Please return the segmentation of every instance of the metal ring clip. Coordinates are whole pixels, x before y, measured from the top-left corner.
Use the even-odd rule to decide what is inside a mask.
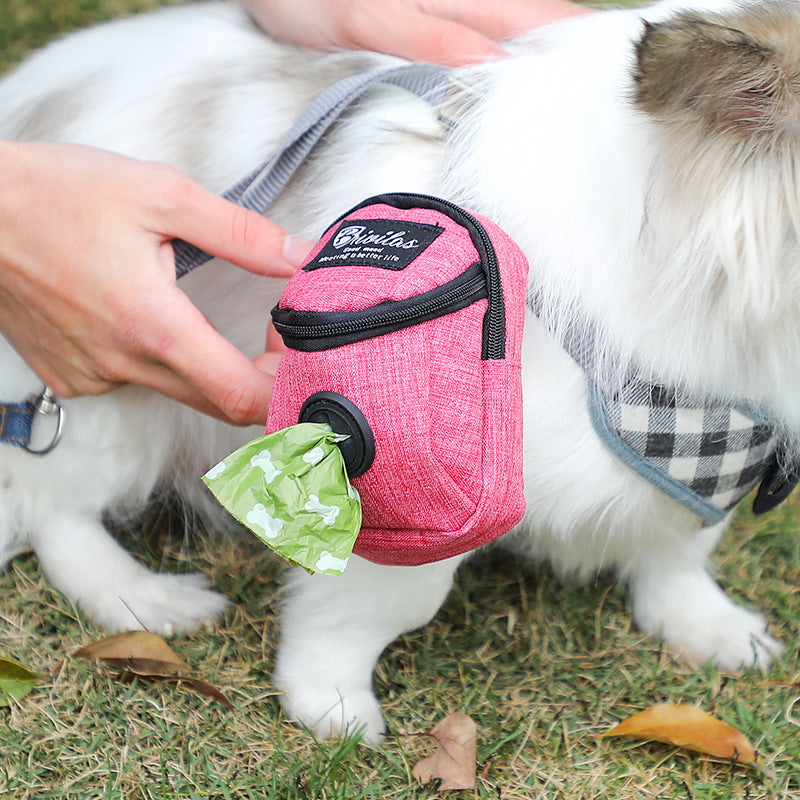
[[[38,449],[33,448],[28,445],[23,445],[24,449],[28,452],[35,455],[44,455],[50,452],[57,446],[61,439],[66,416],[66,412],[61,405],[58,398],[49,387],[45,387],[42,391],[33,401],[34,411],[43,416],[57,416],[56,429],[50,442],[42,448]]]

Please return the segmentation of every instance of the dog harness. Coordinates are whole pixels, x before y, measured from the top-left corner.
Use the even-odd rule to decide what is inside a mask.
[[[595,429],[603,442],[624,462],[658,488],[700,516],[706,526],[716,524],[767,475],[772,475],[781,461],[781,438],[771,424],[759,414],[711,399],[697,400],[681,390],[634,379],[617,392],[605,392],[592,382],[589,386],[589,410]],[[757,509],[781,487],[778,483],[769,490],[770,481],[765,481],[764,488],[759,491]],[[798,480],[793,475],[789,491]]]
[[[603,383],[591,378],[601,360],[598,331],[594,325],[570,324],[561,332],[550,314],[544,313],[543,294],[534,290],[529,295],[529,309],[541,320],[552,336],[587,375],[588,408],[594,429],[602,441],[618,458],[660,490],[697,514],[706,526],[718,523],[761,481],[753,506],[754,513],[764,513],[786,499],[800,478],[800,469],[785,453],[784,440],[774,420],[767,415],[744,404],[721,401],[709,396],[699,397],[679,387],[666,386],[643,376],[644,370],[631,365],[624,370],[624,378]],[[620,363],[615,363],[613,373],[620,374]]]
[[[785,500],[800,479],[800,465],[788,465],[775,424],[759,413],[710,398],[697,399],[678,388],[665,387],[634,377],[618,390],[605,389],[589,381],[589,411],[598,435],[616,456],[650,482],[701,517],[706,526],[717,523],[761,480],[753,509],[761,514]],[[449,69],[432,65],[410,64],[348,77],[326,89],[309,105],[265,162],[222,196],[262,215],[271,205],[322,136],[350,105],[375,85],[386,84],[405,89],[441,108],[448,88]],[[0,441],[20,446],[30,451],[31,424],[36,414],[58,414],[58,430],[51,444],[40,452],[50,452],[60,437],[65,412],[47,387],[39,397],[20,403],[0,404]],[[173,241],[177,278],[209,260],[212,256],[181,240]],[[561,344],[589,376],[586,353],[592,349],[566,341]]]

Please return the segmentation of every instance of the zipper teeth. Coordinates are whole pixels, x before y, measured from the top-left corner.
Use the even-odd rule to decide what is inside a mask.
[[[316,325],[297,325],[275,322],[276,329],[282,334],[295,338],[319,338],[335,336],[353,332],[362,332],[392,324],[401,323],[446,307],[456,301],[469,298],[473,294],[483,294],[485,283],[484,275],[480,275],[460,286],[453,287],[450,291],[402,311],[389,311],[360,320],[354,320]]]
[[[502,304],[502,286],[499,265],[493,243],[481,223],[470,213],[451,201],[430,195],[404,192],[387,193],[391,196],[426,200],[449,208],[462,218],[470,222],[480,237],[487,255],[486,278],[489,305],[488,314],[488,323],[485,333],[485,347],[484,358],[505,358],[505,335],[504,314],[497,315],[498,303]],[[375,202],[381,202],[382,194],[355,206],[340,216],[333,224],[336,224],[354,212]]]
[[[493,304],[502,294],[502,287],[500,279],[499,265],[493,243],[481,223],[471,214],[459,206],[445,199],[435,197],[428,195],[419,195],[426,199],[438,202],[452,209],[471,222],[474,226],[484,245],[488,257],[487,272],[488,293],[490,313],[489,318],[489,329],[487,333],[487,354],[490,358],[503,356],[505,349],[505,332],[501,327],[499,328],[491,312]]]
[[[352,213],[377,202],[387,202],[381,198],[389,196],[408,198],[412,200],[416,198],[444,206],[454,211],[457,215],[471,223],[483,243],[487,258],[485,282],[488,300],[487,325],[484,332],[484,351],[481,356],[490,359],[501,359],[505,357],[505,321],[502,286],[499,265],[493,243],[481,223],[471,214],[451,201],[431,195],[406,192],[391,192],[384,195],[378,195],[358,204],[339,216],[330,227],[337,224]]]

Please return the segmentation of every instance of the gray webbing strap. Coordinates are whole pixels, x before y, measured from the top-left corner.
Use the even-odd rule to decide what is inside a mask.
[[[376,84],[388,84],[407,90],[437,106],[441,105],[450,71],[445,67],[423,64],[409,64],[348,77],[334,84],[319,95],[304,111],[280,143],[263,164],[223,195],[227,199],[260,214],[264,213],[275,200],[322,136],[350,105]],[[182,240],[176,238],[173,242],[177,277],[181,277],[196,267],[210,260],[213,256]]]

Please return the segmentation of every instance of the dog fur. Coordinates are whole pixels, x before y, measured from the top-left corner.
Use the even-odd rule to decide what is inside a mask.
[[[756,4],[714,0],[669,0],[646,9],[605,11],[555,24],[512,45],[513,58],[456,72],[444,116],[424,101],[393,88],[376,88],[335,126],[269,213],[292,232],[313,240],[342,210],[382,190],[438,194],[492,218],[516,240],[531,261],[531,282],[544,296],[541,318],[528,314],[523,355],[527,518],[503,543],[579,579],[612,569],[629,586],[636,625],[695,663],[712,661],[727,670],[766,666],[782,651],[760,615],[733,603],[710,577],[706,561],[726,525],[702,529],[698,518],[627,468],[597,439],[587,411],[587,378],[542,323],[544,317],[556,331],[587,323],[598,329],[603,352],[597,374],[634,359],[660,381],[766,408],[779,420],[791,450],[800,427],[800,183],[800,3],[784,0]],[[278,44],[261,34],[236,5],[214,3],[168,9],[75,34],[35,55],[0,83],[1,138],[81,142],[171,164],[220,192],[258,166],[309,99],[337,78],[393,61],[366,53],[317,54]],[[62,444],[42,459],[10,446],[0,447],[0,564],[26,545],[34,548],[50,581],[109,629],[182,630],[220,614],[226,602],[198,578],[153,574],[133,559],[107,534],[100,517],[136,512],[159,487],[176,487],[190,505],[206,502],[197,476],[255,433],[219,424],[140,387],[125,387],[108,395],[67,400],[68,423]],[[371,688],[372,669],[383,648],[402,632],[426,623],[444,600],[461,557],[415,568],[379,566],[354,557],[342,578],[290,573],[275,680],[289,714],[326,737],[364,725],[366,739],[378,739],[385,726]],[[181,280],[181,285],[224,335],[250,356],[261,350],[267,314],[282,286],[215,260]],[[37,379],[4,340],[0,340],[4,401],[18,401],[41,390]]]

